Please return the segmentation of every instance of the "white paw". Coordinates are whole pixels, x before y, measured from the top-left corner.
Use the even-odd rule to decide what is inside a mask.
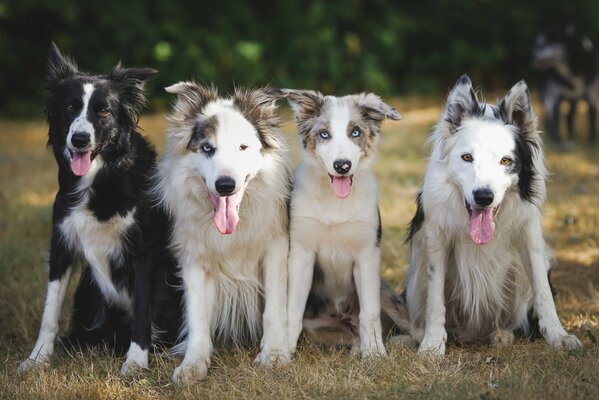
[[[287,350],[277,349],[271,349],[264,347],[257,356],[254,361],[257,364],[265,368],[280,367],[288,365],[291,361],[291,351]]]
[[[558,335],[551,337],[547,337],[547,342],[551,347],[568,349],[569,350],[582,349],[583,345],[581,341],[575,336],[570,334],[561,334],[563,335]]]
[[[424,354],[439,357],[443,357],[446,350],[446,346],[445,341],[443,337],[427,337],[425,336],[423,340],[420,344],[418,351],[420,354]]]
[[[138,374],[143,370],[148,368],[148,364],[143,365],[137,362],[126,360],[123,364],[121,369],[120,372],[121,376],[126,377],[128,377],[133,376]]]
[[[173,380],[176,384],[183,385],[191,385],[197,383],[203,379],[207,376],[209,361],[207,360],[205,361],[201,360],[197,362],[192,364],[188,364],[182,363],[179,367],[175,368],[173,375]]]
[[[40,360],[36,360],[29,358],[28,358],[22,362],[19,366],[17,370],[18,373],[24,373],[33,370],[33,369],[47,366],[50,364],[46,361]]]
[[[360,353],[362,358],[364,359],[368,358],[381,357],[387,357],[387,353],[385,348],[382,344],[374,346],[365,349],[361,349]]]
[[[490,339],[491,344],[500,347],[510,345],[514,343],[515,337],[512,331],[506,330],[498,330],[491,335],[491,341]]]

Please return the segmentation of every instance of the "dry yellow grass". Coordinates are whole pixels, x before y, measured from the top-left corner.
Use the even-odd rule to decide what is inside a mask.
[[[365,362],[353,358],[347,350],[321,349],[303,342],[293,365],[279,370],[264,370],[253,365],[254,349],[217,349],[207,379],[193,388],[175,388],[170,378],[173,369],[181,360],[158,354],[152,356],[150,370],[133,379],[123,380],[118,375],[121,360],[106,354],[82,353],[55,356],[51,367],[20,375],[16,374],[17,365],[29,352],[37,334],[45,292],[46,272],[44,265],[50,231],[51,207],[56,186],[56,169],[50,151],[45,148],[46,128],[42,121],[27,123],[0,122],[0,313],[0,397],[5,398],[75,399],[234,398],[559,398],[599,398],[599,350],[581,329],[581,324],[591,322],[591,335],[599,336],[599,157],[597,148],[563,153],[548,150],[548,165],[554,173],[550,182],[545,224],[547,237],[555,251],[556,265],[553,280],[558,291],[557,302],[560,315],[566,327],[585,341],[585,350],[573,352],[549,350],[543,341],[519,342],[508,348],[450,346],[444,361],[432,361],[419,357],[412,348],[392,347],[388,359]],[[380,185],[383,226],[383,274],[399,291],[402,287],[407,266],[407,248],[403,243],[407,225],[414,211],[413,198],[421,181],[426,162],[425,140],[440,111],[433,103],[400,100],[396,104],[404,116],[402,122],[385,124],[376,170]],[[162,115],[143,117],[141,124],[149,138],[162,150],[165,125]],[[297,163],[298,143],[291,123],[284,126]],[[68,307],[62,325],[66,328]]]

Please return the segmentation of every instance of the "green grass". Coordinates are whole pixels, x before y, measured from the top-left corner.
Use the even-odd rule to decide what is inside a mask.
[[[0,321],[0,397],[5,398],[75,399],[234,398],[499,398],[599,398],[599,350],[581,326],[590,326],[590,334],[599,337],[599,158],[596,148],[560,153],[548,149],[548,165],[552,171],[545,223],[546,235],[555,252],[556,268],[552,276],[558,292],[557,307],[564,325],[584,341],[585,350],[568,352],[550,350],[542,340],[531,342],[518,341],[515,345],[503,348],[484,346],[449,346],[445,360],[437,361],[419,357],[412,348],[390,346],[388,359],[364,361],[351,357],[348,350],[323,349],[303,342],[292,365],[284,369],[266,370],[252,365],[256,349],[216,349],[207,379],[194,387],[178,388],[171,382],[171,373],[181,359],[160,354],[151,356],[151,369],[132,379],[120,379],[119,370],[122,360],[105,353],[56,354],[50,367],[20,375],[15,372],[19,362],[27,356],[36,338],[45,294],[47,249],[49,242],[52,200],[56,187],[56,168],[50,151],[45,148],[46,128],[42,121],[27,123],[0,122]],[[426,163],[425,141],[440,112],[438,108],[422,101],[400,100],[396,105],[405,117],[401,122],[385,124],[376,169],[379,180],[383,228],[383,275],[399,291],[403,286],[407,267],[406,228],[415,209],[413,199],[420,184]],[[162,150],[165,126],[162,115],[144,117],[140,123],[149,138]],[[299,142],[290,123],[284,127],[297,164]],[[65,307],[62,327],[66,330],[69,304]]]

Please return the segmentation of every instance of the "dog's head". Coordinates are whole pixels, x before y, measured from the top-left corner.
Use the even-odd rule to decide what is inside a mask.
[[[449,95],[444,113],[437,129],[436,145],[440,146],[441,157],[446,158],[450,177],[462,192],[469,217],[469,233],[473,241],[478,244],[485,244],[492,240],[495,227],[494,219],[504,197],[509,190],[519,190],[521,199],[534,202],[536,172],[534,166],[534,157],[540,146],[537,130],[537,119],[532,108],[528,89],[524,81],[520,81],[509,90],[504,98],[499,101],[497,106],[478,102],[470,80],[465,74],[459,80]]]
[[[332,188],[337,197],[344,198],[350,195],[353,182],[353,176],[361,168],[367,168],[380,134],[381,123],[386,118],[397,120],[401,118],[399,113],[371,92],[341,97],[325,96],[316,91],[283,89],[283,91],[292,106],[303,144],[310,161],[316,163],[328,173]]]
[[[168,151],[184,158],[183,163],[191,169],[191,173],[202,177],[207,187],[209,198],[214,208],[214,222],[220,233],[227,234],[233,233],[239,220],[238,212],[248,183],[261,171],[270,152],[284,148],[278,132],[280,123],[276,110],[276,101],[281,93],[276,89],[268,87],[253,90],[235,89],[231,97],[221,98],[216,89],[191,82],[181,82],[166,88],[168,92],[178,96],[173,112],[169,117],[171,127],[167,141]]]
[[[46,108],[47,119],[50,127],[48,145],[52,146],[58,162],[70,165],[72,173],[77,176],[84,176],[89,170],[93,159],[100,154],[104,160],[118,157],[118,146],[127,144],[129,134],[136,127],[139,114],[145,105],[144,82],[157,71],[147,68],[124,68],[120,63],[116,65],[109,75],[96,75],[80,72],[74,61],[62,55],[57,46],[52,42],[47,68],[46,81],[48,92]]]

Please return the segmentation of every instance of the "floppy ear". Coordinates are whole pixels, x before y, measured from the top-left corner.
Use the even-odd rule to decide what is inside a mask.
[[[46,82],[49,88],[50,88],[54,85],[74,76],[78,73],[78,68],[74,61],[68,57],[64,56],[60,51],[56,44],[52,41],[50,48],[50,52],[48,58],[48,62],[46,70]]]
[[[509,90],[504,98],[498,104],[502,118],[506,123],[514,125],[519,128],[521,132],[525,135],[536,132],[538,127],[538,121],[533,109],[528,88],[525,82],[522,80],[517,83]]]
[[[453,132],[461,123],[466,116],[470,115],[478,108],[478,104],[475,93],[472,86],[472,83],[468,75],[464,74],[458,80],[448,96],[446,107],[442,118],[451,125],[450,131]]]
[[[174,107],[176,112],[181,113],[184,119],[188,119],[195,118],[196,116],[208,102],[215,101],[218,97],[218,90],[213,86],[204,86],[191,81],[181,81],[165,88],[165,91],[177,95],[177,99]]]
[[[308,90],[282,89],[282,93],[287,99],[295,114],[298,124],[302,124],[308,120],[317,116],[321,113],[324,102],[324,95],[318,91]]]
[[[144,91],[146,81],[158,71],[150,68],[124,68],[120,61],[112,70],[108,77],[115,85],[121,96],[121,104],[123,108],[125,120],[129,122],[132,127],[136,125],[139,115],[147,103]]]
[[[281,149],[283,146],[281,139],[278,134],[277,129],[281,124],[277,111],[277,106],[276,101],[282,96],[282,90],[267,86],[266,87],[254,89],[235,89],[233,97],[234,104],[247,120],[251,122],[257,130],[259,138],[264,149]]]
[[[381,121],[387,118],[394,120],[400,120],[401,116],[397,110],[382,101],[380,97],[372,93],[364,93],[355,96],[355,101],[356,105],[360,110],[364,117],[376,121]]]

